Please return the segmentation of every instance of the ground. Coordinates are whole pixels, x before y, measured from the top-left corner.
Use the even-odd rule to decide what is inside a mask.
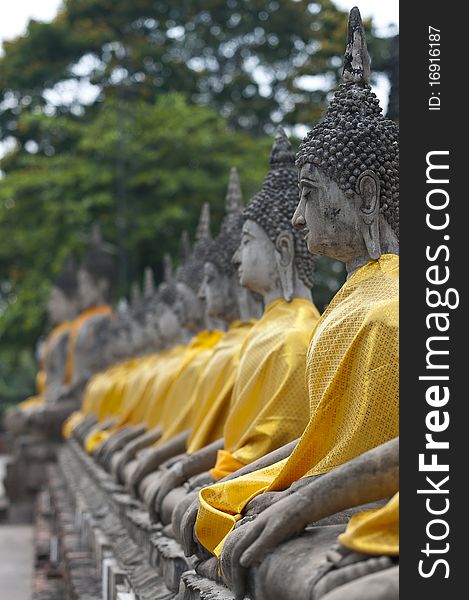
[[[13,524],[0,522],[0,597],[12,600],[31,600],[31,588],[33,564],[33,526],[29,524]],[[0,500],[3,495],[2,483],[6,457],[0,454]]]

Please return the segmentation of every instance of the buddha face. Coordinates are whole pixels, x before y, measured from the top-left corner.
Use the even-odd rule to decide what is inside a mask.
[[[78,286],[78,295],[81,308],[84,309],[100,304],[102,301],[102,294],[91,274],[84,269],[80,268],[77,274]]]
[[[114,331],[114,335],[112,339],[112,352],[115,359],[120,359],[125,357],[129,354],[130,346],[130,333],[128,323],[117,323]]]
[[[59,287],[53,286],[48,297],[47,308],[50,321],[54,324],[57,324],[75,317],[76,305],[75,301],[67,297],[67,296]]]
[[[204,308],[202,300],[198,297],[191,288],[184,283],[179,282],[176,284],[177,296],[176,301],[173,308],[176,315],[182,325],[191,330],[196,330],[203,320],[203,312]]]
[[[279,279],[274,246],[264,229],[253,221],[248,219],[243,226],[240,246],[233,257],[233,261],[238,267],[238,274],[241,285],[248,288],[253,291],[263,295],[269,292],[276,284]]]
[[[223,319],[227,317],[227,313],[233,312],[233,306],[235,301],[232,288],[230,284],[230,279],[227,275],[220,273],[213,263],[206,262],[204,266],[204,276],[199,296],[201,299],[205,300],[207,316],[212,318]]]
[[[314,165],[307,163],[301,169],[299,175],[300,200],[292,220],[293,227],[303,231],[305,239],[309,252],[330,257],[346,263],[364,251],[364,243],[361,231],[362,225],[362,218],[360,209],[361,201],[360,196],[356,195],[352,198],[347,198],[336,182],[331,179],[322,171]]]
[[[158,332],[161,337],[161,339],[165,345],[171,344],[173,342],[179,337],[181,330],[180,322],[177,316],[170,306],[164,303],[159,303],[157,322]]]
[[[146,309],[143,318],[138,321],[140,332],[140,342],[142,348],[157,348],[160,337],[158,318],[158,302],[152,302]]]

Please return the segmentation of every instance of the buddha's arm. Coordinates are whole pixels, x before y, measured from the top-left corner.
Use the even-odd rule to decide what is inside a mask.
[[[261,458],[249,464],[219,481],[227,481],[259,470],[272,465],[284,459],[289,457],[298,443],[299,439],[297,439],[273,451]]]
[[[224,551],[230,552],[230,564],[234,565],[238,562],[242,567],[248,567],[261,561],[266,554],[280,543],[301,532],[307,525],[346,509],[390,497],[399,490],[399,437],[390,441],[359,456],[322,476],[306,479],[307,483],[265,510],[252,521],[243,526],[245,530],[243,536],[238,536],[234,544],[228,544]]]
[[[295,483],[292,487],[291,501],[299,497],[303,504],[306,503],[310,506],[305,515],[306,524],[313,522],[346,509],[390,497],[399,490],[399,438],[396,438],[363,454],[318,478],[306,478],[305,481],[312,480],[295,490]]]
[[[246,569],[262,561],[266,555],[288,539],[302,532],[307,525],[346,509],[390,497],[399,490],[399,439],[396,438],[361,455],[328,473],[318,477],[306,479],[307,483],[266,509],[253,520],[245,523],[236,534],[228,536],[224,546],[221,559],[222,567],[230,586],[236,593],[237,598],[243,597],[246,581]]]
[[[123,470],[128,462],[134,459],[139,451],[150,446],[158,441],[162,434],[162,428],[158,426],[131,441],[125,446],[119,459],[117,470],[119,477],[123,478]]]
[[[132,490],[136,491],[143,478],[158,468],[164,462],[177,455],[185,452],[187,441],[191,432],[188,430],[174,436],[156,448],[147,449],[144,456],[138,459],[139,463],[132,475],[129,481],[129,485]]]
[[[185,455],[171,466],[163,476],[152,503],[152,512],[155,517],[160,513],[163,501],[167,494],[173,489],[181,485],[190,478],[207,471],[215,464],[217,454],[218,450],[223,448],[224,442],[223,438],[220,439],[190,455]]]
[[[299,441],[298,439],[289,443],[242,468],[222,479],[218,483],[228,481],[272,465],[279,461],[289,457]],[[198,547],[197,543],[194,539],[193,533],[198,511],[198,502],[195,497],[194,501],[183,516],[178,533],[180,542],[183,547],[186,556],[190,556],[196,552]],[[206,478],[200,477],[199,484],[203,486],[216,482],[210,481],[211,477],[208,473]]]
[[[214,466],[217,456],[217,452],[223,448],[224,444],[223,437],[214,442],[189,455],[186,455],[182,463],[182,473],[184,477],[184,481],[205,471],[207,471]]]

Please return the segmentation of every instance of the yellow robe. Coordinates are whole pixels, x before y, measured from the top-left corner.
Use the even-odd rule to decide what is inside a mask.
[[[62,429],[63,437],[67,439],[71,436],[73,431],[84,419],[87,415],[94,414],[100,422],[107,417],[115,415],[122,393],[121,388],[128,378],[130,373],[139,367],[142,358],[138,358],[122,362],[94,375],[89,381],[86,386],[80,411],[74,412],[65,422]]]
[[[75,352],[77,338],[81,328],[89,319],[97,315],[110,316],[112,315],[112,308],[108,305],[97,306],[91,307],[83,311],[73,322],[70,330],[70,334],[68,342],[64,380],[67,385],[72,382],[74,370]]]
[[[224,450],[219,452],[217,463],[211,473],[217,480],[293,440],[301,435],[309,419],[309,404],[304,374],[307,350],[312,333],[319,319],[319,312],[311,301],[295,297],[290,303],[280,298],[271,303],[251,330],[243,345],[232,398],[230,411],[224,427]]]
[[[219,555],[224,541],[250,500],[262,492],[283,490],[302,477],[322,474],[391,439],[398,435],[398,301],[399,261],[396,255],[383,255],[379,260],[370,262],[352,274],[333,299],[316,327],[308,353],[306,375],[311,407],[311,418],[297,446],[289,458],[253,473],[225,483],[219,483],[201,490],[199,496],[199,512],[196,524],[196,534],[201,543],[214,554]]]
[[[173,384],[191,361],[200,353],[213,346],[219,339],[223,332],[215,331],[202,331],[194,337],[190,343],[182,347],[175,355],[171,354],[167,359],[159,372],[158,376],[153,384],[145,394],[145,403],[143,407],[144,411],[142,420],[150,430],[157,426],[162,426],[164,419],[165,409],[167,416],[169,410],[166,406],[166,400],[171,403],[169,392]],[[168,416],[165,421],[168,422]]]
[[[103,397],[98,409],[98,418],[100,421],[109,417],[120,417],[122,413],[122,407],[126,400],[128,395],[138,397],[142,394],[148,382],[154,374],[158,360],[158,355],[152,354],[147,356],[137,358],[127,362],[123,365],[120,373],[115,373],[113,384]]]
[[[168,352],[163,352],[157,355],[151,355],[134,360],[132,367],[125,372],[117,371],[117,379],[113,381],[105,393],[99,408],[99,414],[100,420],[108,416],[117,418],[117,423],[108,429],[89,433],[85,440],[85,449],[90,454],[115,431],[125,426],[142,422],[142,414],[144,410],[145,395],[146,391],[154,382]],[[173,349],[174,353],[180,352],[180,348]]]
[[[345,532],[339,536],[339,542],[346,547],[361,553],[376,555],[386,555],[395,556],[399,555],[399,493],[397,493],[388,503],[381,508],[363,512],[353,515],[347,526]]]
[[[40,406],[44,404],[44,395],[47,385],[47,379],[45,367],[47,355],[53,343],[59,335],[60,335],[71,330],[74,321],[64,321],[52,329],[44,343],[43,357],[41,361],[39,370],[36,376],[36,387],[37,395],[28,397],[27,399],[19,403],[17,407],[18,409],[23,410],[31,408],[36,406]]]
[[[231,325],[222,340],[217,344],[209,361],[206,365],[194,393],[194,405],[191,418],[192,431],[187,443],[187,453],[191,454],[202,448],[223,437],[224,425],[229,411],[231,398],[242,346],[255,321],[248,322],[234,321]]]
[[[204,333],[198,336],[197,344],[191,351],[192,357],[174,380],[167,392],[164,401],[164,407],[161,417],[160,424],[163,430],[163,435],[155,445],[161,444],[191,427],[191,419],[196,398],[195,390],[206,365],[213,353],[216,346],[225,335],[223,331],[217,330]]]
[[[171,357],[176,363],[181,360],[185,346],[179,345],[168,350],[164,350],[156,355],[153,355],[148,362],[143,363],[142,367],[130,376],[126,386],[118,412],[119,419],[117,424],[113,429],[117,429],[130,424],[135,425],[144,421],[145,410],[150,400],[152,387],[156,385],[159,375],[164,372],[166,365]]]

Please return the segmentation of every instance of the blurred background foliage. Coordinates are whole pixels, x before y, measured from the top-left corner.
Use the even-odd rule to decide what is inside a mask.
[[[301,133],[321,116],[327,97],[339,81],[348,16],[329,0],[138,0],[65,0],[57,17],[50,24],[31,20],[24,35],[4,43],[0,66],[0,141],[7,150],[0,162],[0,399],[1,403],[17,402],[32,392],[35,372],[34,349],[37,338],[47,330],[45,301],[51,281],[70,250],[79,257],[83,250],[83,239],[93,221],[99,222],[106,240],[115,246],[119,265],[119,283],[116,298],[127,294],[132,281],[139,280],[144,267],[150,264],[160,278],[163,253],[169,251],[176,257],[179,238],[183,228],[193,233],[202,202],[209,201],[212,208],[212,231],[215,236],[222,213],[229,167],[237,166],[246,202],[258,188],[266,172],[274,127],[281,122],[286,126],[296,147]],[[396,73],[396,39],[376,37],[371,22],[366,22],[374,73]],[[319,259],[315,290],[315,301],[322,309],[344,279],[343,267],[333,261]]]

